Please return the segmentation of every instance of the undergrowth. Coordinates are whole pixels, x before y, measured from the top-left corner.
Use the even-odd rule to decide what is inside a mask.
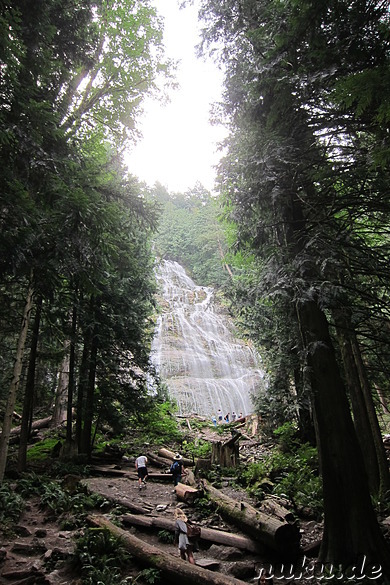
[[[306,443],[302,443],[297,439],[292,423],[287,423],[274,432],[279,444],[273,448],[271,455],[262,461],[246,465],[240,472],[238,480],[241,485],[247,489],[248,493],[260,502],[266,495],[271,493],[277,496],[287,499],[291,504],[294,510],[298,512],[304,508],[308,508],[315,517],[320,519],[323,512],[322,483],[319,474],[319,467],[317,449]]]
[[[93,585],[101,583],[105,585],[121,585],[128,582],[122,578],[122,571],[128,564],[131,558],[130,554],[126,550],[121,540],[114,536],[107,529],[93,528],[89,528],[84,533],[76,542],[76,546],[73,561],[74,568],[81,576],[81,582],[85,585]]]
[[[25,505],[23,498],[15,492],[14,485],[12,485],[8,482],[3,482],[0,486],[0,529],[4,532],[9,532],[14,526],[14,525],[19,519],[24,509]]]

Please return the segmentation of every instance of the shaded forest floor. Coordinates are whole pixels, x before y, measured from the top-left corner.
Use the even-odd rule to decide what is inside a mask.
[[[74,551],[76,537],[80,535],[80,530],[66,530],[61,527],[61,519],[55,517],[41,508],[39,499],[35,497],[28,500],[26,508],[15,530],[16,536],[4,540],[1,546],[0,583],[7,583],[11,585],[32,585],[36,584],[59,585],[70,583],[81,583],[81,577],[69,562]],[[144,506],[150,510],[150,514],[173,519],[175,509],[179,502],[170,482],[149,481],[145,489],[139,490],[137,480],[126,477],[91,477],[81,481],[91,490],[109,499],[116,498]],[[263,557],[230,547],[201,542],[199,548],[195,553],[196,564],[207,564],[213,559],[215,569],[252,583],[262,564],[277,561],[277,559]],[[206,526],[239,534],[234,527],[227,524],[216,514],[212,513],[208,518],[199,519],[195,507],[179,504],[184,508],[190,520]],[[178,556],[178,550],[174,544],[161,542],[156,531],[152,532],[146,529],[128,528],[131,533],[173,555]],[[322,524],[311,521],[302,526],[302,542],[306,544],[317,540],[321,536]],[[222,490],[230,496],[248,501],[248,495],[226,485]],[[126,576],[136,578],[142,568],[135,564],[126,572]],[[112,513],[114,506],[103,510],[105,514]],[[159,471],[150,466],[150,472]],[[289,582],[282,578],[279,583]],[[128,471],[133,471],[129,464]]]
[[[33,496],[26,501],[26,508],[12,534],[4,537],[0,547],[0,583],[12,585],[48,585],[81,584],[81,573],[71,562],[77,538],[83,533],[83,529],[67,529],[63,517],[57,517],[42,507],[39,499]],[[218,514],[211,510],[207,513],[198,511],[197,506],[189,506],[179,502],[169,476],[163,481],[149,480],[146,489],[139,490],[134,468],[134,461],[130,457],[115,465],[105,465],[106,472],[115,468],[126,472],[125,477],[112,477],[96,474],[87,478],[64,478],[70,481],[79,480],[92,492],[99,494],[107,499],[107,504],[95,513],[111,515],[116,513],[119,521],[121,514],[126,514],[126,508],[111,503],[115,499],[132,503],[146,508],[150,515],[173,519],[175,510],[178,505],[184,508],[189,519],[206,527],[240,534],[234,526],[229,526]],[[213,570],[229,575],[248,583],[257,583],[256,577],[263,566],[280,566],[280,559],[270,552],[257,555],[231,547],[212,544],[201,540],[195,558],[197,564],[207,566],[212,562]],[[302,550],[321,541],[323,526],[321,522],[310,520],[299,520]],[[172,542],[161,541],[157,531],[132,527],[126,529],[146,542],[153,544],[175,556],[179,556],[177,548]],[[240,455],[245,459],[255,459],[266,455],[267,448],[255,439],[247,438],[241,442]],[[219,489],[232,498],[253,503],[247,493],[225,477]],[[135,581],[141,585],[150,582],[139,576],[142,569],[134,559],[124,574],[130,584]],[[208,427],[200,433],[208,441],[221,440],[216,430]],[[281,585],[292,582],[291,578],[279,576],[274,582]],[[149,472],[162,472],[159,468],[149,465]],[[295,579],[293,583],[307,583],[307,579]],[[198,431],[193,432],[194,436],[200,436]],[[148,451],[154,450],[148,445]]]

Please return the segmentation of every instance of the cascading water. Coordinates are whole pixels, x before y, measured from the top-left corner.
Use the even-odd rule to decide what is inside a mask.
[[[260,387],[264,387],[264,373],[261,368],[261,360],[256,351],[237,338],[233,323],[216,305],[212,288],[197,286],[178,263],[164,260],[159,265],[156,275],[161,287],[162,302],[162,313],[159,317],[153,342],[151,359],[161,379],[167,386],[171,397],[177,402],[179,414],[188,414],[195,413],[210,417],[220,408],[225,416],[227,412],[246,415],[254,411],[251,396]]]

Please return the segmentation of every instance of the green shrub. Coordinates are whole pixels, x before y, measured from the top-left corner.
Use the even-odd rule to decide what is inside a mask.
[[[161,582],[161,574],[159,570],[151,568],[149,568],[141,571],[137,576],[133,583],[137,582],[139,578],[143,579],[146,583],[153,585]]]
[[[208,458],[211,454],[211,441],[206,441],[200,440],[196,442],[184,440],[182,443],[184,453],[189,457],[194,459],[199,458]]]
[[[32,445],[27,451],[27,461],[31,463],[32,462],[36,462],[43,461],[50,457],[54,447],[58,442],[58,437],[54,437],[52,438],[47,438]]]
[[[104,507],[110,503],[103,497],[97,494],[90,494],[84,486],[78,484],[77,489],[74,493],[67,492],[59,481],[52,480],[45,476],[39,476],[33,473],[24,476],[17,484],[17,490],[23,497],[29,497],[32,495],[36,495],[40,497],[40,506],[49,510],[56,515],[60,515],[66,512],[70,512],[79,515],[92,509]]]
[[[140,446],[149,443],[158,445],[162,445],[172,441],[180,440],[182,436],[177,424],[176,418],[172,414],[174,407],[171,402],[166,402],[162,403],[154,402],[152,406],[144,412],[140,412],[130,418],[129,425],[129,429],[133,428],[137,429],[138,439]]]
[[[322,489],[322,484],[318,468],[318,456],[316,448],[306,443],[300,443],[296,436],[294,427],[288,423],[279,429],[277,435],[280,439],[278,448],[275,448],[267,458],[260,462],[248,464],[240,470],[238,480],[240,484],[248,490],[249,494],[259,500],[263,499],[266,494],[271,492],[290,501],[293,508],[298,511],[303,507],[310,508],[316,517],[320,518],[323,510]]]
[[[296,448],[299,444],[296,425],[291,422],[286,422],[275,430],[273,432],[274,436],[276,437],[281,450],[287,453],[292,453]]]
[[[2,483],[0,486],[0,525],[3,529],[7,529],[18,521],[24,509],[24,502],[21,496],[17,493],[15,491],[9,483]]]
[[[80,571],[83,584],[92,585],[102,583],[105,585],[120,585],[126,582],[121,579],[121,570],[128,564],[131,557],[125,548],[121,540],[112,535],[107,529],[91,528],[86,531],[76,542],[76,546],[74,554],[73,563],[76,569]]]
[[[174,541],[174,535],[172,532],[165,530],[160,530],[157,535],[159,540],[164,543],[168,544],[172,544]]]

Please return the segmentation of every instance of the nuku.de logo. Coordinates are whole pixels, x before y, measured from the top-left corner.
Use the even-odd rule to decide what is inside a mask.
[[[310,581],[323,579],[328,580],[334,579],[341,580],[361,580],[365,579],[374,580],[378,579],[382,577],[382,569],[381,565],[367,562],[367,558],[364,554],[356,563],[346,568],[342,569],[330,563],[321,563],[303,556],[301,563],[297,566],[284,564],[278,565],[267,565],[260,569],[258,576],[254,577],[254,581],[259,580],[263,573],[266,580],[290,579],[291,581],[304,579]]]

